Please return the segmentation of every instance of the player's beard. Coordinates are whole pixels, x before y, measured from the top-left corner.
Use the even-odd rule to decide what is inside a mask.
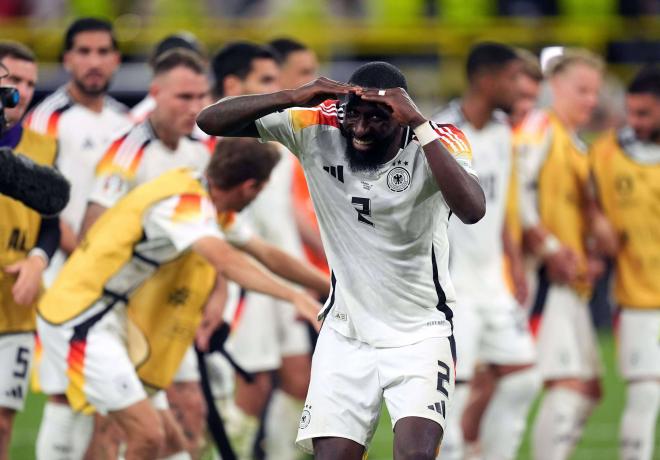
[[[99,96],[104,94],[108,91],[110,84],[110,79],[108,79],[101,86],[96,86],[86,85],[83,81],[79,80],[74,80],[74,83],[79,90],[84,94],[91,97]]]
[[[346,136],[347,142],[345,154],[350,170],[357,172],[374,172],[382,165],[390,147],[394,141],[396,134],[389,137],[375,141],[372,147],[367,151],[360,151],[354,148],[352,141],[354,137],[350,135]]]

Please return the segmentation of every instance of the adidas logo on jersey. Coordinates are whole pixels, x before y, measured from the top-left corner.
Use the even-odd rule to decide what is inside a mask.
[[[19,385],[9,390],[4,394],[8,397],[16,399],[23,399],[23,389],[21,385]]]
[[[444,419],[446,413],[446,409],[445,402],[443,401],[441,402],[435,402],[434,404],[427,406],[427,408],[438,413],[443,416]]]
[[[337,166],[324,166],[323,169],[327,172],[333,177],[340,181],[338,182],[344,183],[343,167],[344,166],[341,165]]]

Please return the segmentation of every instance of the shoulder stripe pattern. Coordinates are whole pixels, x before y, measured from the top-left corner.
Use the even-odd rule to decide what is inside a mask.
[[[305,128],[316,125],[323,125],[339,128],[339,121],[336,101],[332,100],[327,100],[318,106],[309,108],[294,108],[290,111],[293,129],[299,131]]]
[[[172,216],[172,220],[175,221],[192,222],[198,220],[202,213],[202,195],[196,194],[181,194]]]
[[[136,127],[123,136],[114,141],[108,149],[97,166],[96,172],[97,176],[119,172],[126,174],[132,177],[136,174],[146,148],[155,137],[149,125],[145,123]]]
[[[464,133],[458,128],[451,124],[441,124],[439,125],[432,125],[435,131],[440,135],[440,139],[444,146],[453,154],[471,154],[471,149],[469,143]]]
[[[26,125],[39,133],[47,135],[51,137],[56,137],[58,133],[58,128],[59,120],[62,114],[74,105],[64,88],[60,88],[54,93],[48,97],[32,110],[26,119]]]

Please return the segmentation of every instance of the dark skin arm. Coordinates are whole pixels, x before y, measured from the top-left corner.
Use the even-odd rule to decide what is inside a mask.
[[[313,107],[328,99],[347,94],[351,92],[357,92],[361,88],[322,77],[307,84],[293,90],[285,90],[268,94],[231,97],[224,98],[212,105],[207,107],[198,115],[197,124],[205,133],[216,136],[237,137],[259,137],[254,121],[273,112],[292,107]]]
[[[433,175],[444,198],[453,213],[464,223],[471,224],[478,222],[485,214],[485,195],[478,181],[461,167],[440,141],[429,142],[423,149]],[[392,117],[403,126],[407,126],[414,129],[428,121],[422,114],[404,89],[400,88],[386,89],[385,95],[379,95],[379,91],[370,89],[358,93],[363,100],[383,104],[389,107],[392,112]]]

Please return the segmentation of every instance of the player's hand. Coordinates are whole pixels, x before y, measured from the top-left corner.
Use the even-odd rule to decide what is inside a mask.
[[[205,307],[204,311],[204,315],[195,335],[195,344],[198,349],[203,352],[208,352],[209,348],[210,340],[215,331],[222,325],[223,321],[224,307],[224,303],[209,301]]]
[[[515,298],[520,305],[525,305],[529,294],[528,284],[522,261],[520,257],[509,258],[510,264],[510,270]]]
[[[44,259],[36,254],[27,258],[5,267],[5,273],[12,275],[16,275],[17,279],[12,288],[12,296],[17,304],[25,306],[29,306],[36,300],[40,290],[42,274],[47,265]]]
[[[394,119],[404,126],[415,128],[421,125],[428,120],[423,116],[414,102],[403,88],[392,88],[383,90],[375,89],[367,89],[357,92],[361,99],[366,101],[384,104],[392,111],[392,115]]]
[[[594,283],[605,273],[606,267],[604,262],[601,258],[597,257],[589,256],[587,260],[587,271],[586,276],[589,283]]]
[[[335,99],[339,96],[347,95],[352,92],[355,93],[362,90],[359,86],[351,85],[329,79],[325,77],[321,77],[293,90],[293,98],[296,106],[305,107],[313,107],[329,99]]]
[[[548,270],[548,275],[551,281],[560,284],[569,284],[576,280],[578,273],[578,258],[574,251],[566,246],[561,246],[558,250],[546,256],[544,261]]]
[[[320,329],[320,323],[317,317],[322,306],[308,294],[302,291],[298,291],[292,301],[293,304],[301,318],[310,322],[318,333]]]

